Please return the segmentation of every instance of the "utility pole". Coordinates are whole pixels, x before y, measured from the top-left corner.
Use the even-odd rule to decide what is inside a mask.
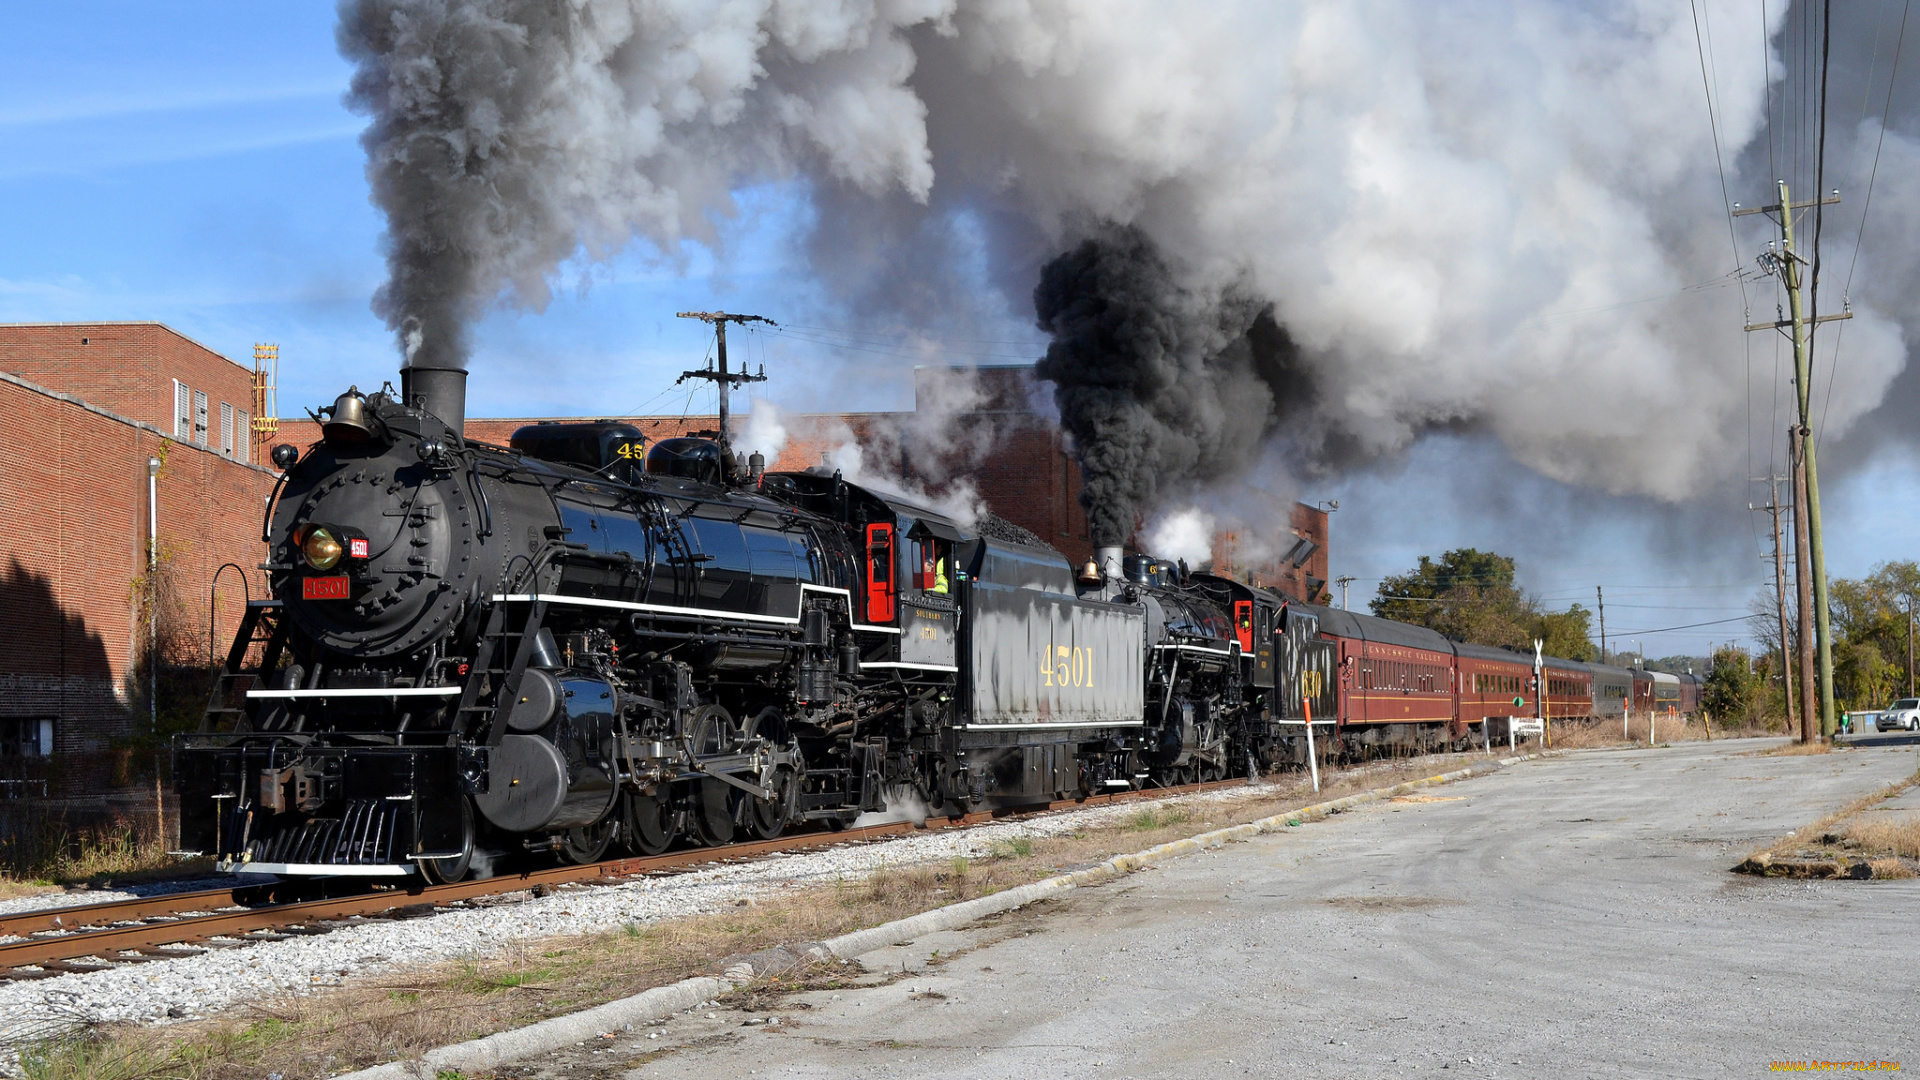
[[[1768,477],[1771,495],[1769,504],[1764,508],[1770,513],[1774,543],[1773,557],[1776,587],[1781,653],[1784,699],[1786,703],[1788,731],[1795,731],[1798,727],[1796,715],[1806,715],[1796,708],[1787,618],[1783,536],[1780,523],[1779,484],[1784,477],[1771,473]]]
[[[1818,323],[1851,318],[1851,311],[1825,316],[1804,310],[1802,298],[1803,267],[1812,265],[1795,250],[1793,226],[1794,210],[1839,203],[1838,191],[1826,198],[1793,203],[1785,180],[1777,180],[1778,204],[1733,210],[1735,216],[1759,213],[1775,215],[1780,228],[1779,250],[1772,247],[1760,256],[1761,268],[1780,277],[1788,295],[1790,314],[1771,322],[1747,325],[1746,331],[1791,329],[1794,353],[1798,416],[1792,435],[1796,453],[1795,515],[1797,527],[1804,521],[1807,529],[1796,534],[1797,547],[1807,553],[1800,561],[1809,568],[1818,656],[1819,734],[1830,738],[1836,728],[1835,718],[1827,579],[1825,572],[1815,448],[1810,425],[1811,331]],[[1807,650],[1803,643],[1803,678]]]
[[[1357,579],[1350,575],[1344,575],[1336,578],[1336,583],[1341,587],[1341,606],[1343,611],[1350,610],[1348,606],[1348,587],[1350,583]]]
[[[1606,636],[1604,609],[1604,598],[1603,587],[1596,586],[1596,592],[1600,633],[1600,651],[1599,662],[1604,665],[1607,661]]]
[[[1799,738],[1802,743],[1814,741],[1817,726],[1816,660],[1813,626],[1812,579],[1807,537],[1809,533],[1805,494],[1805,476],[1800,459],[1798,425],[1790,429],[1788,450],[1791,481],[1795,567],[1797,655],[1800,673],[1800,718]]]
[[[1915,697],[1914,659],[1915,655],[1915,625],[1912,593],[1907,593],[1908,635],[1908,655],[1907,659],[1908,691],[1908,697]]]
[[[685,372],[676,382],[676,386],[688,378],[711,380],[718,385],[718,408],[719,442],[730,452],[730,420],[729,395],[732,387],[749,382],[762,382],[766,380],[763,366],[758,374],[734,373],[729,371],[726,341],[726,325],[730,322],[740,324],[759,322],[777,326],[773,320],[762,316],[719,312],[679,312],[676,317],[697,319],[714,326],[717,344],[717,368]]]

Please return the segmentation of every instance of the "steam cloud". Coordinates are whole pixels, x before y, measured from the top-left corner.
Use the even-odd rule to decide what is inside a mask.
[[[375,199],[388,216],[391,278],[375,303],[416,361],[464,359],[464,327],[491,303],[540,307],[563,261],[607,256],[638,239],[671,259],[688,240],[712,244],[736,189],[779,184],[814,204],[816,270],[855,310],[931,320],[952,297],[968,242],[1004,296],[1032,296],[1054,343],[1043,365],[1098,495],[1100,538],[1110,540],[1181,489],[1218,483],[1277,443],[1291,469],[1327,469],[1396,452],[1434,428],[1482,431],[1540,475],[1614,493],[1683,500],[1711,477],[1745,473],[1743,295],[1731,271],[1764,241],[1757,218],[1741,218],[1738,257],[1729,243],[1691,8],[1657,0],[1603,6],[1535,0],[1230,3],[1162,7],[1121,1],[747,0],[719,5],[636,0],[349,0],[341,6],[340,47],[357,64],[352,101],[373,118],[365,138]],[[1825,429],[1839,435],[1882,401],[1902,367],[1919,312],[1900,301],[1920,279],[1920,218],[1898,208],[1869,231]],[[1732,199],[1770,196],[1772,171],[1758,137],[1783,68],[1758,4],[1713,0],[1701,4]],[[1920,204],[1909,94],[1898,96],[1873,211]],[[1855,183],[1880,129],[1835,119],[1828,183]],[[1864,18],[1835,31],[1837,56],[1883,30]],[[1771,311],[1771,283],[1748,284],[1753,316]],[[1834,102],[1867,100],[1836,68]]]

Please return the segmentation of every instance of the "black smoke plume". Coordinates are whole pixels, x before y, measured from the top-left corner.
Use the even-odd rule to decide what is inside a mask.
[[[592,52],[595,17],[577,5],[511,0],[342,0],[336,36],[339,49],[355,66],[348,104],[372,119],[362,138],[372,199],[386,216],[385,254],[390,277],[373,298],[373,309],[394,330],[410,365],[466,367],[470,326],[486,303],[507,291],[531,308],[548,299],[546,272],[582,244],[581,232],[568,218],[568,182],[582,183],[567,161],[566,141],[584,118],[567,113],[566,85],[557,75]]]
[[[1142,232],[1125,226],[1085,240],[1045,265],[1033,298],[1040,327],[1054,339],[1035,371],[1055,386],[1055,400],[1086,482],[1081,497],[1095,544],[1121,545],[1160,503],[1233,478],[1246,470],[1285,412],[1310,398],[1296,347],[1267,304],[1236,294],[1207,298],[1179,285],[1170,265]]]

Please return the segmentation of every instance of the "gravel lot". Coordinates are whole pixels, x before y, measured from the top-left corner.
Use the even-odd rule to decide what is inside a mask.
[[[338,985],[347,980],[424,964],[492,954],[515,940],[609,930],[623,925],[711,913],[775,891],[865,875],[879,868],[986,856],[996,843],[1020,836],[1047,836],[1129,817],[1146,807],[1176,802],[1192,807],[1203,820],[1205,807],[1273,794],[1273,785],[1260,784],[1174,798],[1055,813],[969,829],[910,835],[891,840],[772,856],[749,863],[717,866],[612,885],[563,887],[540,899],[524,891],[415,919],[373,922],[314,937],[299,937],[89,973],[0,984],[0,1048],[76,1020],[161,1022],[210,1014],[231,1005]],[[46,907],[73,903],[72,894],[62,894]],[[122,894],[88,893],[90,899],[109,900]],[[175,887],[211,888],[205,879]]]
[[[1756,879],[1728,872],[1741,855],[1916,769],[1912,746],[1799,757],[1753,757],[1754,741],[1587,753],[1542,760],[1175,861],[1016,916],[860,957],[882,984],[681,1014],[635,1034],[516,1064],[509,1075],[549,1080],[788,1077],[797,1080],[900,1077],[1205,1078],[1228,1076],[1729,1077],[1768,1075],[1771,1062],[1897,1061],[1910,1070],[1920,1050],[1920,1000],[1912,993],[1920,943],[1911,930],[1920,881],[1818,882]]]

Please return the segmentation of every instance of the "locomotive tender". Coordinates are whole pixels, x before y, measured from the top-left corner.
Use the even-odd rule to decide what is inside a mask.
[[[1244,776],[1338,754],[1467,744],[1509,714],[1531,715],[1530,657],[1453,642],[1423,628],[1294,603],[1260,588],[1107,548],[1078,577],[1061,553],[991,514],[972,524],[831,473],[769,473],[715,440],[673,437],[648,446],[636,427],[612,421],[525,426],[502,448],[463,438],[465,372],[414,367],[403,370],[401,392],[347,393],[319,413],[323,438],[306,449],[275,447],[279,478],[263,530],[272,597],[250,604],[216,680],[201,729],[174,742],[184,848],[238,871],[301,878],[489,875],[501,859],[538,852],[587,863],[618,847],[648,855],[678,843],[718,845],[815,821],[836,828],[895,802],[949,814],[1156,785]],[[1556,660],[1547,664],[1550,715],[1603,717],[1656,697],[1647,674]]]

